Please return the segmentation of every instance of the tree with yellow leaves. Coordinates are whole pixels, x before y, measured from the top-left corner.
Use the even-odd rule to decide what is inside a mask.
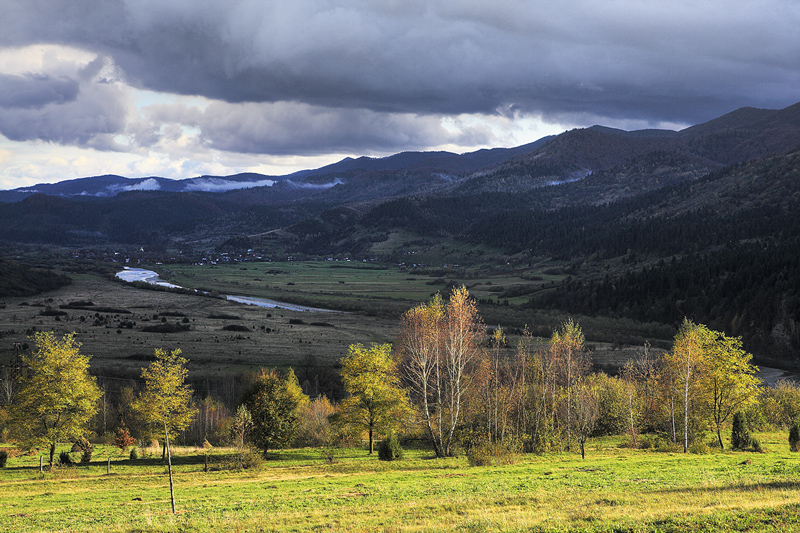
[[[188,372],[185,366],[188,361],[181,356],[181,350],[177,349],[170,352],[156,348],[154,361],[146,368],[142,369],[141,377],[145,382],[145,388],[134,403],[134,410],[141,414],[146,423],[154,427],[163,427],[165,439],[164,450],[167,460],[170,485],[172,512],[175,513],[175,502],[169,439],[187,427],[195,417],[197,411],[191,404],[192,388],[185,382]]]
[[[368,433],[370,455],[374,450],[374,440],[376,433],[383,434],[396,430],[412,414],[407,395],[400,387],[395,363],[392,357],[390,344],[372,345],[369,349],[360,344],[350,345],[347,355],[341,360],[342,366],[341,375],[345,389],[349,396],[341,402],[339,419],[343,424]]]
[[[452,446],[456,428],[463,415],[463,403],[469,387],[469,370],[473,363],[483,355],[481,344],[486,333],[475,303],[465,286],[453,290],[447,304],[437,295],[427,304],[422,304],[410,310],[404,315],[401,327],[401,352],[403,356],[403,370],[416,400],[421,403],[421,410],[429,438],[438,457],[447,457],[453,454]]]
[[[20,380],[16,400],[11,409],[11,425],[14,435],[30,447],[47,446],[49,450],[49,465],[53,466],[56,444],[61,441],[78,439],[83,434],[89,421],[97,410],[97,403],[102,394],[95,381],[88,373],[90,356],[82,355],[79,350],[81,344],[74,339],[74,333],[64,335],[60,340],[51,332],[38,332],[32,337],[37,349],[32,355],[22,355],[22,362],[29,370]]]
[[[759,370],[749,362],[753,356],[743,350],[741,338],[732,338],[712,330],[712,341],[706,348],[703,370],[700,377],[701,386],[706,392],[702,397],[702,407],[711,414],[720,447],[724,449],[721,433],[721,428],[736,411],[744,410],[757,401],[760,379],[753,374]]]
[[[710,416],[715,429],[720,447],[725,448],[721,436],[721,426],[737,411],[745,408],[756,401],[759,380],[754,374],[758,369],[749,363],[752,357],[741,348],[741,339],[728,337],[723,333],[709,329],[704,325],[685,319],[675,338],[672,352],[666,355],[666,362],[677,376],[683,394],[684,412],[684,451],[688,451],[689,419],[693,405],[704,418]]]

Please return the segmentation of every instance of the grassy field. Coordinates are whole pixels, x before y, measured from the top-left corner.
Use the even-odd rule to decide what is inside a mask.
[[[0,336],[4,337],[0,351],[0,364],[6,364],[13,357],[12,342],[27,342],[32,329],[58,333],[76,332],[84,353],[92,355],[92,369],[102,375],[125,377],[138,376],[157,348],[180,348],[190,361],[189,368],[195,378],[233,374],[264,367],[289,367],[311,354],[321,364],[332,366],[345,354],[349,345],[355,343],[390,342],[395,338],[398,324],[396,320],[342,313],[314,313],[260,308],[212,298],[139,289],[124,283],[111,281],[96,275],[73,275],[74,282],[71,286],[33,297],[4,299],[0,311]],[[164,324],[188,325],[190,330],[171,333],[144,332],[143,327]],[[93,305],[84,309],[61,309],[62,305],[77,301],[91,301]],[[228,331],[225,326],[244,326],[248,331]],[[47,316],[47,307],[65,314]]]
[[[76,332],[84,353],[92,355],[92,368],[97,375],[124,378],[137,377],[157,348],[182,348],[193,379],[237,375],[264,367],[295,367],[311,355],[319,364],[332,368],[353,343],[391,343],[397,340],[400,314],[446,288],[441,280],[466,282],[472,296],[494,298],[498,287],[547,283],[546,264],[538,267],[541,277],[525,269],[455,270],[448,276],[437,270],[419,271],[350,262],[307,261],[221,265],[155,265],[154,270],[182,286],[215,290],[220,293],[262,297],[314,306],[357,309],[357,313],[300,312],[243,305],[217,298],[145,290],[95,274],[71,274],[73,285],[32,297],[5,298],[0,304],[0,364],[7,364],[13,358],[13,342],[25,343],[32,331]],[[655,346],[668,347],[671,329],[655,337],[648,334],[649,325],[600,317],[576,317],[590,341],[594,361],[608,369],[623,365],[639,349],[635,344],[649,338]],[[552,328],[561,324],[567,315],[485,303],[479,307],[487,325],[530,326],[534,334],[548,339]],[[143,328],[164,323],[190,326],[189,330],[170,333],[147,333]],[[616,331],[632,337],[632,345],[598,340]],[[94,308],[61,310],[61,306],[80,301],[92,301]],[[247,328],[242,331],[225,330],[233,326]],[[63,314],[47,315],[48,307]],[[518,339],[509,335],[512,350]]]
[[[313,301],[316,305],[355,306],[369,307],[369,302],[382,302],[376,309],[394,310],[393,302],[400,302],[403,310],[413,303],[427,300],[438,291],[442,291],[448,282],[466,284],[475,298],[496,300],[511,286],[531,290],[547,287],[551,283],[567,276],[548,261],[531,267],[494,266],[490,268],[449,266],[440,268],[414,267],[411,263],[404,267],[373,265],[369,263],[338,261],[304,261],[292,262],[204,265],[167,264],[159,268],[168,272],[168,278],[180,285],[193,286],[200,284],[205,288],[229,294],[242,294],[265,297],[288,301]],[[524,303],[528,299],[524,296],[503,297],[513,304]]]
[[[362,449],[339,450],[336,463],[328,463],[319,449],[302,449],[277,452],[259,468],[242,471],[217,467],[232,458],[232,450],[211,449],[211,471],[203,472],[203,450],[180,448],[175,459],[177,515],[170,514],[168,485],[165,468],[158,457],[129,461],[110,448],[98,449],[90,466],[69,466],[39,473],[37,456],[13,457],[0,473],[0,522],[4,531],[110,531],[114,532],[199,531],[393,531],[785,531],[800,530],[800,479],[797,460],[788,450],[784,433],[759,434],[767,453],[728,452],[702,455],[621,449],[617,438],[590,442],[586,460],[573,453],[522,455],[514,465],[469,467],[465,458],[433,459],[428,451],[411,450],[403,460],[387,463],[365,455]],[[108,453],[112,453],[111,474],[106,473]]]

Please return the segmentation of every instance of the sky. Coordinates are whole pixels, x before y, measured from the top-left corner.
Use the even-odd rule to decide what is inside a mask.
[[[657,128],[680,129],[746,106],[776,109],[800,102],[800,4],[795,0],[720,0],[655,2],[644,0],[297,0],[0,0],[0,190],[101,174],[182,178],[250,172],[281,175],[363,155],[379,157],[410,150],[445,150],[461,153],[489,147],[516,146],[573,128],[600,124],[624,129]]]

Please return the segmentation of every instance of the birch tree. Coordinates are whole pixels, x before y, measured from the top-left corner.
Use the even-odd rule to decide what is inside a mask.
[[[667,360],[677,380],[682,392],[684,425],[683,430],[683,439],[684,453],[688,452],[689,430],[689,422],[693,396],[702,391],[697,387],[700,369],[704,363],[706,348],[712,339],[712,334],[705,326],[696,324],[689,320],[685,319],[675,337],[672,352],[667,355]]]
[[[467,289],[463,286],[453,290],[446,306],[437,295],[429,304],[412,309],[404,316],[401,331],[401,351],[404,355],[404,373],[416,398],[422,405],[422,415],[436,455],[440,457],[452,456],[455,430],[463,415],[464,400],[469,388],[468,375],[472,364],[482,354],[481,343],[484,336],[484,328],[474,301],[470,298]]]
[[[760,380],[754,375],[758,368],[750,364],[752,356],[743,350],[740,338],[731,338],[719,332],[711,331],[712,337],[711,341],[706,347],[704,371],[700,377],[700,385],[706,392],[702,397],[706,411],[711,413],[720,448],[725,449],[721,434],[721,428],[737,411],[744,410],[749,406],[756,402]]]

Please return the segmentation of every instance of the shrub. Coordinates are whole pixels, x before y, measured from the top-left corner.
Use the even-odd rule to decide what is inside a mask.
[[[263,458],[261,454],[249,450],[244,453],[241,465],[243,469],[249,469],[258,468],[262,466],[263,462]]]
[[[800,423],[796,419],[792,424],[789,431],[789,439],[788,437],[791,452],[796,452],[800,451]]]
[[[114,445],[119,448],[124,452],[125,448],[132,445],[136,442],[130,434],[126,428],[120,428],[116,433],[114,441]]]
[[[710,454],[712,450],[707,444],[703,442],[698,440],[690,444],[688,448],[688,453],[699,454]]]
[[[516,448],[510,443],[485,443],[474,445],[467,450],[467,458],[470,466],[484,466],[506,464],[511,464],[515,463],[517,459]]]
[[[394,433],[390,433],[387,438],[383,439],[380,444],[378,450],[378,454],[379,460],[386,461],[391,461],[403,458],[403,451],[395,434]]]
[[[69,452],[61,452],[59,455],[59,463],[62,465],[69,465],[73,464],[73,462],[70,456]]]
[[[747,420],[745,414],[741,412],[734,413],[732,424],[731,439],[731,444],[733,449],[743,449],[750,445],[750,437]]]
[[[5,450],[0,450],[0,468],[5,468],[7,463],[8,455],[7,451]]]
[[[130,450],[129,459],[133,461],[140,459],[138,449],[134,447]]]
[[[81,452],[82,454],[80,461],[81,463],[85,464],[90,462],[92,457],[93,451],[93,445],[84,437],[80,437],[73,445],[70,452]]]
[[[227,325],[223,326],[222,330],[227,331],[246,332],[250,332],[250,328],[246,326],[238,324],[230,324],[232,325]]]
[[[764,451],[760,442],[757,438],[753,437],[752,439],[751,437],[749,444],[753,451],[760,453]]]
[[[657,435],[647,435],[641,437],[640,442],[640,449],[660,449],[664,447],[665,443],[664,439]]]

